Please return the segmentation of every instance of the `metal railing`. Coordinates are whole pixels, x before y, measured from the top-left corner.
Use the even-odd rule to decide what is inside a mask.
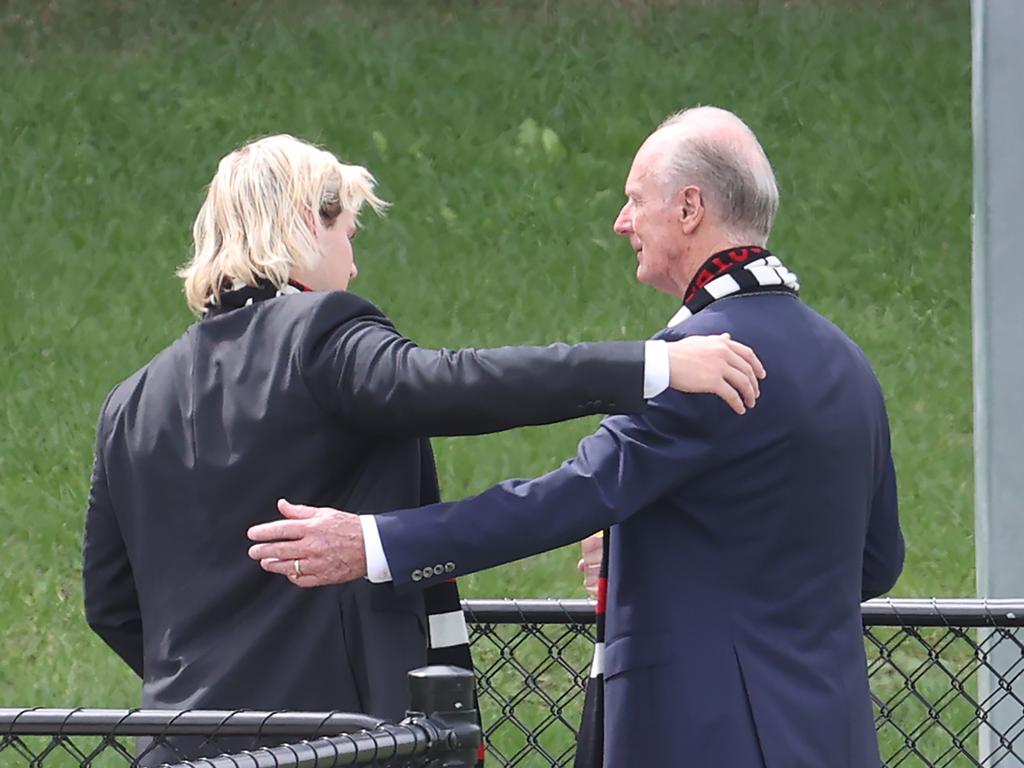
[[[412,711],[401,724],[391,724],[360,714],[297,712],[44,709],[0,709],[0,765],[34,768],[94,768],[172,765],[176,768],[331,768],[335,766],[377,766],[381,768],[414,768],[438,765],[467,768],[475,764],[480,737],[473,700],[472,673],[455,667],[426,667],[409,673],[412,707],[431,711]]]
[[[1024,661],[1024,600],[882,600],[865,602],[862,609],[869,676],[883,762],[889,768],[945,768],[955,766],[1016,766],[1024,762]],[[562,766],[571,764],[585,683],[591,662],[594,616],[593,602],[585,600],[466,600],[462,605],[468,617],[489,760],[491,766]],[[997,647],[1012,649],[1013,664],[996,669],[989,658]],[[988,693],[978,694],[981,673],[992,673],[996,682]],[[982,728],[990,730],[981,743],[978,737]],[[991,717],[998,707],[1002,718]]]
[[[883,763],[887,768],[947,768],[963,766],[1018,766],[1024,757],[1024,601],[949,600],[877,600],[863,605],[865,647]],[[431,716],[416,714],[396,726],[364,716],[338,713],[193,712],[34,709],[0,711],[0,766],[39,768],[114,768],[229,752],[232,757],[194,759],[192,765],[207,768],[296,768],[346,765],[429,766],[443,750],[445,765],[473,765],[469,754],[480,730],[465,719],[473,708],[453,705],[447,710],[425,705]],[[595,616],[592,602],[584,600],[469,600],[462,603],[468,618],[490,766],[528,768],[571,765],[585,682],[589,673]],[[413,682],[413,700],[432,701]],[[135,738],[144,740],[136,759]],[[995,684],[978,684],[984,676]]]

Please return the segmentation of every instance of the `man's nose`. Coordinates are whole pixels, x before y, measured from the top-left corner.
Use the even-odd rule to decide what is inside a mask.
[[[613,225],[613,231],[617,234],[624,236],[628,236],[632,231],[632,222],[630,213],[628,209],[630,205],[626,204],[620,211]]]

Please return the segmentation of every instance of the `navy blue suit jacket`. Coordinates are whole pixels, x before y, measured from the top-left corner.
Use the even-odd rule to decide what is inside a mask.
[[[702,768],[877,768],[880,762],[870,703],[859,604],[890,589],[901,572],[904,548],[898,521],[896,487],[887,417],[880,385],[862,351],[835,326],[789,294],[756,294],[724,298],[663,335],[668,338],[727,332],[755,349],[768,371],[757,407],[739,417],[715,396],[667,393],[652,401],[644,414],[606,418],[597,432],[581,442],[576,457],[542,478],[507,481],[468,500],[378,516],[379,530],[397,589],[432,583],[436,565],[453,563],[456,574],[480,570],[573,542],[613,524],[605,656],[606,766],[698,766]],[[413,583],[413,571],[429,575]]]

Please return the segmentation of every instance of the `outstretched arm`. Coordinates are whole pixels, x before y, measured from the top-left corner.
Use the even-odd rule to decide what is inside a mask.
[[[562,546],[627,518],[709,466],[740,420],[722,405],[707,400],[699,405],[676,394],[667,394],[651,403],[644,415],[606,418],[597,432],[582,441],[576,456],[552,472],[534,479],[505,481],[470,499],[374,516],[395,585],[401,587],[480,570]],[[300,587],[354,580],[367,575],[362,524],[357,516],[327,508],[295,507],[284,502],[279,509],[290,518],[252,527],[248,538],[260,543],[250,548],[250,555],[268,571],[288,575]],[[300,560],[301,576],[297,575],[294,560]]]
[[[325,406],[370,433],[413,436],[481,434],[522,426],[549,423],[596,413],[630,413],[642,411],[646,396],[658,395],[666,385],[686,391],[716,393],[740,413],[755,402],[763,369],[752,350],[726,336],[698,337],[672,342],[621,342],[484,349],[428,350],[401,336],[383,316],[367,316],[334,323],[333,300],[325,300],[315,311],[301,344],[301,370],[313,393]],[[667,381],[645,393],[645,361],[657,355],[666,356]]]

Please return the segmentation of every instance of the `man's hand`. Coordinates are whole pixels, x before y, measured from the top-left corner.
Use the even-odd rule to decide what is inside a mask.
[[[584,576],[584,588],[593,597],[597,597],[599,576],[603,558],[603,532],[599,532],[588,537],[581,542],[582,557],[579,561],[577,566]]]
[[[730,339],[728,332],[715,336],[693,336],[667,344],[670,357],[670,385],[673,389],[694,393],[711,393],[719,396],[735,411],[740,414],[745,413],[747,407],[753,407],[759,395],[759,379],[765,378],[765,369],[751,348]]]
[[[249,557],[258,561],[264,570],[286,576],[298,587],[312,587],[352,581],[366,576],[366,565],[362,526],[357,515],[334,509],[295,505],[281,498],[278,502],[278,510],[286,519],[252,526],[247,533],[249,539],[258,543],[249,548]]]

